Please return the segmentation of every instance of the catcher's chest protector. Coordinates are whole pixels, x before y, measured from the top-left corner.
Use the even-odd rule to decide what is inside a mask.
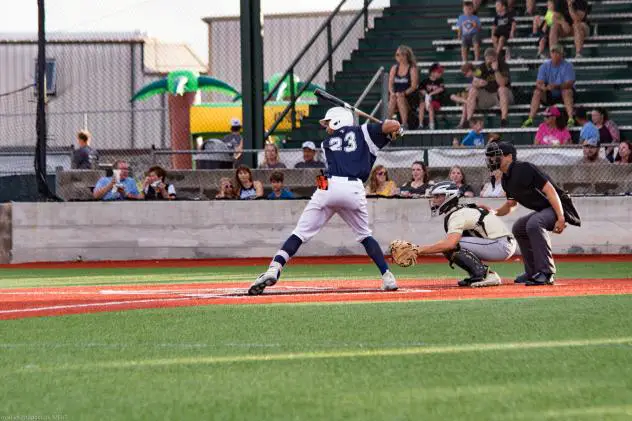
[[[480,227],[487,237],[487,231],[485,228],[484,219],[490,212],[473,204],[459,206],[456,210],[446,215],[444,219],[444,229],[447,234],[448,228],[449,218],[454,214],[464,208],[470,208],[478,210],[480,214],[479,218],[476,224],[476,226]],[[480,233],[475,230],[465,230],[461,236],[468,237],[474,237],[485,238]]]

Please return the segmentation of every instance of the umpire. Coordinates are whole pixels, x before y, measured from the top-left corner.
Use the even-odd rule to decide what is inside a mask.
[[[507,195],[507,201],[495,211],[498,216],[508,215],[518,204],[534,211],[520,218],[514,223],[512,231],[520,248],[524,263],[525,273],[516,278],[514,282],[529,285],[553,285],[556,269],[553,258],[549,230],[561,235],[568,223],[577,226],[581,223],[579,215],[567,193],[554,183],[550,177],[533,164],[516,160],[516,149],[512,144],[504,142],[494,142],[489,144],[486,150],[487,165],[490,171],[500,170],[503,174],[502,179],[502,186]]]

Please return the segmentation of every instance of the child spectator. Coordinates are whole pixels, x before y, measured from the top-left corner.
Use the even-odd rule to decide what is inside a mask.
[[[243,166],[239,166],[235,172],[235,185],[237,186],[236,193],[237,198],[244,200],[247,199],[256,199],[262,197],[264,193],[262,183],[259,181],[253,180],[250,168]]]
[[[473,48],[475,61],[480,61],[480,39],[481,23],[479,18],[474,15],[474,7],[472,1],[465,1],[463,4],[463,14],[458,17],[457,24],[457,37],[462,41],[461,50],[462,61],[467,63],[468,59],[469,48]]]
[[[599,130],[592,122],[588,120],[587,111],[582,107],[577,107],[575,111],[575,118],[577,122],[581,127],[579,138],[579,143],[582,144],[588,139],[592,145],[594,142],[597,146],[601,143],[600,134]]]
[[[442,77],[444,69],[440,64],[434,63],[429,70],[429,76],[421,81],[420,88],[421,98],[423,98],[419,105],[419,125],[418,129],[424,129],[423,124],[425,111],[428,110],[428,125],[431,131],[435,129],[435,112],[440,110],[442,104],[445,96],[445,89],[444,80]]]
[[[624,140],[619,143],[617,155],[614,161],[617,164],[632,164],[632,144],[628,141]]]
[[[408,129],[408,116],[410,109],[416,107],[419,76],[416,59],[411,48],[405,45],[400,45],[396,51],[395,57],[397,64],[393,65],[389,73],[389,94],[388,113],[389,119],[397,109],[403,129]]]
[[[72,167],[75,169],[87,170],[92,169],[95,163],[98,159],[98,153],[90,146],[91,134],[87,130],[83,130],[77,133],[77,140],[79,147],[78,149],[74,150],[73,155]]]
[[[390,180],[387,169],[382,165],[376,165],[370,173],[368,185],[366,187],[366,195],[376,195],[386,197],[391,197],[395,195],[397,189],[394,181]]]
[[[554,16],[555,4],[554,0],[549,0],[547,3],[547,11],[544,16],[535,16],[533,21],[532,36],[538,38],[538,48],[537,57],[543,59],[547,58],[544,52],[548,44],[548,34],[554,21]]]
[[[617,143],[621,141],[619,128],[614,121],[610,120],[606,109],[602,107],[596,107],[591,114],[592,121],[599,131],[601,143]],[[606,148],[606,158],[611,162],[614,160],[614,147],[610,146]]]
[[[412,164],[411,171],[411,180],[405,184],[401,186],[399,195],[402,197],[409,197],[414,198],[425,197],[427,189],[431,187],[429,181],[429,174],[427,170],[427,166],[421,161],[416,161]]]
[[[463,76],[467,79],[469,85],[462,91],[451,95],[449,99],[457,104],[462,106],[462,110],[461,117],[458,127],[464,127],[467,117],[467,109],[466,105],[469,92],[474,75],[474,67],[472,63],[466,62],[461,67],[461,72]]]
[[[550,106],[544,111],[545,121],[538,128],[535,138],[535,145],[548,145],[552,146],[570,144],[571,142],[571,135],[566,125],[566,119],[561,114],[560,110],[554,106]]]
[[[463,171],[460,166],[455,165],[451,168],[449,176],[450,180],[455,183],[464,197],[474,197],[474,192],[471,186],[466,183],[465,175]]]
[[[494,22],[492,28],[492,42],[498,56],[500,56],[501,52],[507,43],[507,40],[514,37],[516,29],[516,24],[513,12],[508,10],[507,0],[496,0],[495,4],[496,14],[494,18]],[[506,54],[504,59],[509,59],[508,54]]]
[[[236,199],[237,197],[236,193],[233,187],[233,184],[230,178],[226,177],[223,177],[220,179],[218,192],[215,197],[217,199]]]
[[[483,119],[476,117],[472,117],[469,121],[471,129],[469,133],[464,137],[461,143],[461,146],[473,147],[474,146],[484,146],[486,142],[485,141],[485,136],[481,132],[483,128]]]
[[[501,134],[494,132],[493,133],[489,133],[488,137],[487,144],[489,144],[493,142],[498,142],[502,141],[502,137]]]
[[[280,161],[279,156],[279,149],[277,145],[273,143],[266,143],[264,150],[264,162],[260,166],[260,168],[265,169],[273,169],[286,168],[286,165]]]
[[[149,169],[143,184],[143,192],[145,200],[176,200],[176,191],[173,185],[165,183],[166,172],[161,166],[154,166]]]
[[[266,197],[270,200],[283,199],[294,199],[295,195],[284,187],[284,174],[276,171],[271,174],[270,179],[273,191]]]

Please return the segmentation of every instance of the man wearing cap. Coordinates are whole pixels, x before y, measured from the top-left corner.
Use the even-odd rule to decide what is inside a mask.
[[[315,142],[307,141],[302,144],[303,154],[303,158],[304,160],[296,164],[294,168],[325,168],[326,166],[324,163],[315,159],[316,151],[316,147],[314,143]]]
[[[575,111],[577,123],[582,126],[579,137],[579,142],[583,148],[583,156],[578,163],[582,164],[608,164],[609,162],[605,159],[599,156],[600,135],[599,130],[587,117],[586,109],[579,107]]]
[[[241,128],[241,124],[239,118],[232,118],[230,122],[231,126],[231,133],[224,137],[222,140],[231,151],[233,151],[233,167],[236,168],[240,164],[243,153],[243,139],[240,133]]]
[[[530,285],[553,285],[556,269],[553,259],[549,231],[561,234],[568,223],[579,226],[580,219],[569,196],[552,181],[550,177],[533,164],[516,160],[517,150],[512,144],[504,142],[490,143],[486,149],[487,165],[490,171],[500,170],[503,174],[502,179],[502,186],[507,196],[507,201],[499,208],[494,211],[497,216],[508,215],[519,204],[534,211],[520,218],[514,223],[512,231],[520,248],[524,263],[525,273],[517,277],[515,282]]]
[[[564,59],[563,47],[557,43],[550,48],[551,59],[546,61],[539,67],[535,89],[533,94],[528,118],[524,121],[522,127],[529,127],[533,125],[533,120],[538,111],[540,104],[551,106],[562,101],[569,117],[568,122],[568,126],[574,126],[573,112],[575,91],[574,88],[576,78],[574,69],[572,64]]]
[[[514,102],[514,98],[510,86],[510,76],[509,67],[504,60],[499,60],[497,53],[493,48],[487,48],[484,54],[484,62],[474,72],[474,78],[468,95],[467,104],[467,120],[471,119],[476,109],[488,109],[494,106],[499,106],[501,111],[501,127],[506,127],[509,107]]]

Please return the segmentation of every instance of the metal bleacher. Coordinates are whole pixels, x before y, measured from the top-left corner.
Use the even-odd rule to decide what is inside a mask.
[[[440,0],[391,0],[391,6],[384,9],[382,17],[376,18],[373,28],[368,31],[349,60],[344,60],[342,70],[335,75],[335,81],[327,83],[327,89],[351,103],[359,97],[379,67],[383,66],[388,71],[394,62],[394,54],[397,47],[403,43],[413,48],[423,78],[432,62],[440,62],[445,68],[444,80],[449,94],[464,90],[467,81],[460,73],[460,43],[456,38],[451,26],[461,12],[461,2]],[[594,0],[589,2],[592,8],[589,18],[591,33],[586,39],[582,58],[576,59],[572,37],[560,40],[566,47],[568,60],[574,64],[577,77],[577,104],[587,107],[604,106],[611,112],[611,117],[622,129],[623,136],[631,137],[632,130],[632,0]],[[533,131],[518,129],[526,115],[538,69],[543,60],[536,58],[537,39],[531,37],[531,16],[525,16],[523,9],[517,8],[518,26],[516,38],[509,41],[511,56],[509,61],[515,104],[511,107],[508,130],[498,130],[500,121],[498,110],[493,109],[477,114],[484,117],[486,130],[511,133],[512,139],[516,144],[529,144],[533,142]],[[461,109],[447,102],[437,117],[437,131],[410,131],[403,141],[405,145],[425,146],[450,144],[452,137],[463,132],[454,130],[458,123]],[[295,146],[305,140],[318,140],[321,136],[317,122],[329,105],[324,102],[310,107],[310,117],[304,118],[299,129],[292,133],[288,146]],[[490,1],[479,12],[483,25],[483,49],[491,45],[490,34],[494,3]],[[363,109],[372,110],[381,98],[381,87],[378,82],[369,92],[362,105]],[[540,15],[545,3],[539,2],[537,10]]]

